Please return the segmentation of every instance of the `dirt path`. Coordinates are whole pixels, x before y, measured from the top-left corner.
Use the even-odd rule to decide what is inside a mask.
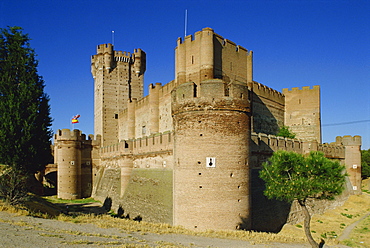
[[[224,248],[237,247],[274,248],[278,247],[287,248],[299,248],[310,247],[309,245],[301,244],[266,243],[242,241],[238,240],[210,238],[194,236],[171,234],[162,235],[147,233],[128,233],[123,230],[114,228],[100,228],[92,224],[76,224],[50,219],[43,219],[26,216],[17,216],[4,212],[0,212],[0,247],[15,247],[20,248],[37,247],[41,248],[48,247],[77,247],[81,248],[88,247],[126,247],[131,244],[153,247],[161,245],[168,247],[215,247]],[[347,247],[345,246],[334,246],[337,247]]]
[[[348,239],[352,231],[359,223],[370,215],[370,213],[369,213],[365,215],[360,219],[348,226],[344,229],[342,234],[338,237],[339,242],[340,241]]]

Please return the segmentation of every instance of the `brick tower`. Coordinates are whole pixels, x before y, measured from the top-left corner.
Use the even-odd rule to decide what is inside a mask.
[[[176,50],[176,73],[178,85],[172,92],[172,113],[174,125],[174,187],[173,224],[185,226],[187,228],[200,230],[211,229],[237,229],[250,227],[250,184],[249,161],[250,121],[250,106],[249,91],[247,83],[252,80],[252,53],[242,48],[214,33],[212,29],[206,28],[196,33],[194,39],[190,36],[186,37],[183,44],[179,38]]]
[[[144,75],[146,68],[146,53],[140,49],[135,49],[133,53],[118,51],[114,51],[112,44],[102,44],[97,47],[97,54],[92,56],[91,65],[91,70],[94,80],[94,128],[95,135],[102,135],[102,146],[118,143],[118,120],[120,112],[127,107],[127,103],[133,99],[139,99],[143,98],[143,89]]]
[[[75,130],[64,129],[59,131],[55,134],[54,141],[54,157],[56,158],[55,163],[57,164],[58,172],[58,180],[57,192],[58,198],[65,199],[81,199],[81,156],[82,140],[81,131]]]

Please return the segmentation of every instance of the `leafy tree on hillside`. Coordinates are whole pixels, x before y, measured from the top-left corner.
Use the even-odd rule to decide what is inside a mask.
[[[276,151],[267,163],[263,163],[263,168],[260,172],[260,176],[265,182],[266,188],[264,194],[270,199],[274,198],[278,200],[282,200],[288,202],[292,202],[296,200],[302,208],[305,217],[304,222],[304,229],[308,240],[312,247],[319,247],[319,244],[313,238],[310,231],[310,223],[311,217],[306,205],[307,199],[326,199],[333,200],[335,195],[341,194],[344,188],[345,176],[343,172],[345,168],[336,161],[332,161],[324,157],[323,153],[319,152],[312,152],[307,156],[292,152],[282,151]]]
[[[361,153],[361,168],[362,178],[365,179],[369,177],[370,177],[370,149],[366,150],[362,150]]]
[[[23,33],[21,27],[9,27],[5,29],[0,29],[0,164],[6,165],[8,169],[13,169],[25,175],[31,175],[36,172],[44,169],[45,165],[52,161],[50,146],[50,141],[52,134],[50,127],[52,121],[50,114],[49,97],[44,91],[44,81],[38,74],[37,68],[38,62],[35,58],[35,52],[30,46],[28,35]]]
[[[291,132],[292,131],[290,131],[288,126],[282,126],[279,130],[279,131],[276,136],[279,136],[287,138],[294,139],[296,136],[296,134]]]

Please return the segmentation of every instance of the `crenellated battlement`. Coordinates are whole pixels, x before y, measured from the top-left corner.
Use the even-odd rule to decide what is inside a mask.
[[[361,146],[362,142],[362,140],[361,136],[353,136],[347,135],[345,136],[337,136],[336,139],[335,143],[339,145],[350,146]]]
[[[72,130],[68,129],[61,129],[63,130],[58,129],[56,133],[54,135],[54,140],[55,142],[62,141],[76,141],[86,143],[90,143],[93,145],[100,145],[101,135],[97,135],[95,136],[91,134],[90,133],[87,137],[85,133],[84,135],[81,130],[75,129]]]
[[[343,160],[345,157],[345,146],[339,143],[335,142],[328,144],[319,144],[314,141],[305,141],[298,139],[291,139],[262,133],[258,133],[252,132],[251,139],[253,143],[252,148],[253,148],[252,152],[257,153],[271,154],[276,151],[280,150],[293,151],[298,153],[303,154],[309,153],[309,151],[320,151],[324,153],[325,157],[332,159],[336,159]]]
[[[325,144],[318,144],[317,150],[323,152],[327,158],[344,159],[345,155],[345,148],[343,145],[335,143],[330,143],[332,144],[323,143]]]
[[[121,62],[132,63],[134,62],[135,58],[131,53],[125,51],[121,52],[123,51],[115,51],[114,58],[114,60],[117,62]]]
[[[249,87],[251,88],[254,93],[267,99],[275,100],[277,102],[284,104],[284,94],[267,86],[257,82],[253,81],[254,82],[249,83]]]
[[[309,86],[305,86],[301,88],[299,87],[294,87],[290,89],[288,88],[284,88],[283,90],[283,94],[285,94],[289,92],[289,93],[293,93],[302,92],[302,93],[310,91],[315,91],[320,90],[320,86],[316,85],[311,87]]]
[[[168,131],[164,133],[156,133],[149,136],[145,136],[136,139],[124,140],[116,144],[108,145],[110,146],[105,146],[100,148],[100,154],[102,158],[127,155],[130,154],[134,154],[157,153],[172,151],[173,149],[173,132]]]
[[[252,152],[258,153],[261,152],[267,153],[271,153],[278,150],[294,151],[295,152],[302,153],[302,141],[297,139],[291,139],[273,135],[271,135],[263,133],[258,133],[252,132],[251,135],[251,140],[253,141]]]
[[[177,44],[178,46],[184,44],[188,42],[191,43],[195,43],[200,41],[205,35],[208,36],[214,36],[219,40],[220,40],[222,45],[226,48],[233,50],[236,52],[246,53],[246,55],[251,55],[252,51],[249,51],[245,48],[239,45],[228,39],[226,39],[220,35],[215,33],[213,29],[206,27],[208,28],[204,28],[200,31],[197,31],[194,36],[190,34],[186,36],[184,40],[180,37],[177,40]]]
[[[61,140],[79,141],[80,141],[86,138],[86,137],[80,130],[76,129],[71,130],[69,129],[61,129],[63,130],[58,129],[58,130],[54,135],[54,140],[58,141]]]
[[[104,54],[106,53],[113,54],[113,45],[109,43],[105,44],[102,44],[97,46],[97,54]]]

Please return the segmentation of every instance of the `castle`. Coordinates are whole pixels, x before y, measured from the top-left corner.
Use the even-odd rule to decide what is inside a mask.
[[[146,65],[146,53],[138,48],[132,53],[115,51],[111,44],[99,45],[91,60],[91,71],[94,79],[95,105],[95,136],[86,136],[78,130],[57,130],[54,141],[54,153],[58,174],[58,198],[73,199],[91,196],[102,201],[111,198],[115,207],[122,207],[128,214],[141,216],[143,220],[168,223],[198,230],[252,228],[258,225],[258,218],[263,208],[270,208],[262,196],[263,185],[257,175],[262,165],[275,150],[287,150],[305,154],[311,151],[323,151],[326,157],[339,160],[346,165],[349,181],[347,187],[351,193],[361,194],[361,159],[360,154],[361,136],[338,137],[332,144],[321,144],[320,99],[320,86],[287,89],[283,89],[282,93],[253,81],[253,53],[215,33],[211,28],[205,28],[193,35],[178,39],[175,51],[175,79],[164,85],[158,83],[149,85],[149,94],[144,98],[143,90]],[[281,126],[288,126],[296,136],[296,140],[275,136]]]

